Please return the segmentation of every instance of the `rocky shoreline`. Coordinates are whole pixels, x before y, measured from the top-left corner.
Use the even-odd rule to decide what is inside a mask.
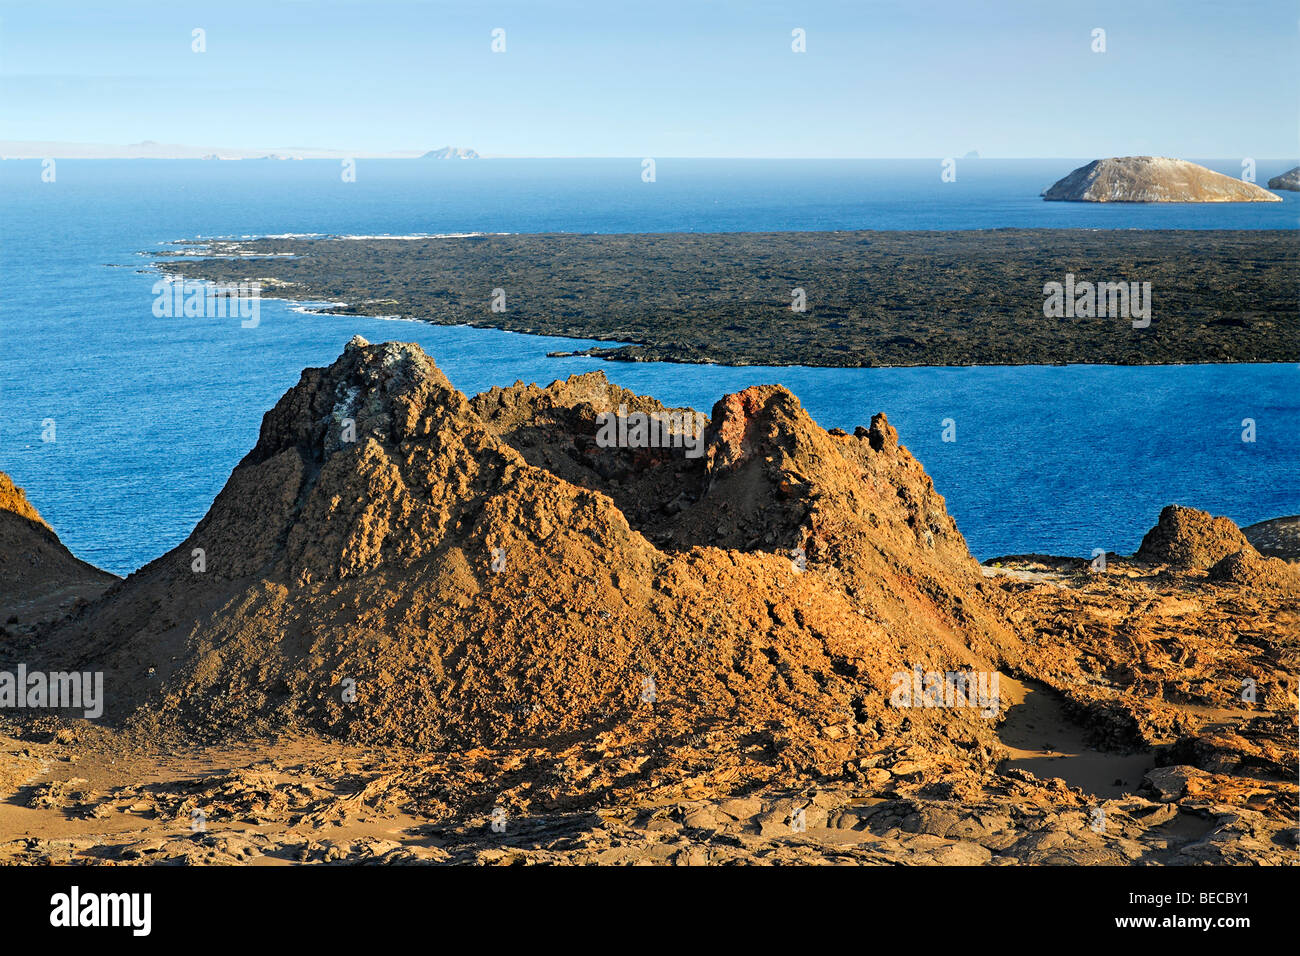
[[[1296,311],[1300,233],[1289,231],[1125,231],[1000,229],[984,231],[479,236],[398,240],[274,238],[186,243],[154,264],[170,275],[226,283],[261,281],[264,296],[345,303],[322,311],[387,316],[611,342],[589,353],[610,360],[837,367],[1062,364],[1175,364],[1300,361],[1300,327]],[[1151,283],[1147,323],[1099,307],[1092,317],[1070,308],[1070,318],[1045,318],[1046,285],[1072,283]],[[196,259],[196,245],[231,258]]]

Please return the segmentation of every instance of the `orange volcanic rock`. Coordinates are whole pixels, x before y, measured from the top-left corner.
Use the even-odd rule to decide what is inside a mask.
[[[1225,557],[1214,564],[1209,570],[1207,576],[1211,580],[1251,587],[1278,587],[1300,592],[1300,569],[1282,559],[1262,556],[1252,548],[1244,548]]]
[[[36,509],[28,500],[23,489],[15,485],[11,477],[0,471],[0,513],[12,514],[48,527]]]
[[[853,433],[821,430],[786,389],[758,385],[718,401],[697,445],[609,446],[608,415],[686,416],[589,373],[543,387],[519,384],[466,399],[416,346],[353,341],[329,368],[308,370],[265,417],[259,439],[186,542],[59,623],[0,636],[0,669],[104,670],[108,725],[25,710],[0,713],[0,789],[20,813],[22,832],[0,837],[0,861],[36,863],[247,863],[260,857],[305,862],[601,863],[1284,864],[1295,856],[1296,593],[1275,585],[1291,567],[1259,558],[1229,521],[1171,505],[1142,545],[1152,563],[1116,557],[1099,571],[1085,560],[1034,555],[978,567],[926,475],[882,414]],[[1003,684],[993,714],[954,704],[894,707],[893,691],[926,671]],[[189,839],[195,810],[220,829],[219,839]],[[497,814],[525,838],[502,845]],[[1284,545],[1288,528],[1273,522],[1267,541]]]
[[[136,573],[101,601],[40,637],[38,652],[54,664],[106,670],[110,719],[191,738],[308,728],[358,739],[429,747],[593,735],[610,726],[639,727],[651,718],[658,735],[712,726],[802,728],[786,760],[815,761],[821,727],[851,727],[876,736],[903,727],[935,750],[992,740],[991,722],[968,710],[906,710],[890,706],[891,681],[899,671],[993,670],[1019,660],[1020,643],[1003,622],[999,588],[986,581],[923,469],[880,415],[860,438],[824,432],[784,388],[764,385],[720,400],[705,435],[706,454],[691,459],[683,448],[602,448],[594,443],[597,416],[625,404],[653,412],[662,406],[611,385],[598,372],[551,385],[496,389],[470,400],[453,388],[418,346],[353,340],[330,368],[310,369],[264,418],[260,438],[186,541]]]

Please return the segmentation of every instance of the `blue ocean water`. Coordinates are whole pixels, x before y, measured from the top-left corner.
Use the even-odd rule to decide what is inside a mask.
[[[640,160],[359,161],[356,183],[343,183],[334,162],[58,161],[55,182],[42,182],[40,162],[0,161],[0,469],[12,473],[74,553],[111,571],[127,573],[183,540],[257,436],[261,416],[309,365],[328,364],[351,336],[421,342],[457,386],[468,392],[518,380],[543,382],[597,368],[623,386],[706,411],[723,393],[764,381],[786,384],[823,426],[851,428],[884,410],[929,471],[977,557],[1027,551],[1088,555],[1097,547],[1129,553],[1165,503],[1180,502],[1249,522],[1300,511],[1300,365],[1254,365],[1123,368],[1099,366],[932,369],[732,368],[546,359],[545,352],[593,343],[369,318],[307,315],[285,302],[263,301],[259,327],[245,330],[236,319],[155,319],[147,252],[179,238],[297,233],[356,235],[470,232],[854,229],[1083,228],[1297,228],[1296,196],[1277,204],[1137,206],[1043,203],[1037,193],[1080,162],[958,160],[956,183],[940,183],[938,161],[752,161],[663,159],[654,183],[642,183]],[[1261,182],[1292,164],[1259,163]],[[942,421],[956,422],[956,442],[942,442]],[[1256,442],[1240,440],[1246,418],[1256,421]],[[1235,162],[1206,163],[1227,173],[1240,172]]]

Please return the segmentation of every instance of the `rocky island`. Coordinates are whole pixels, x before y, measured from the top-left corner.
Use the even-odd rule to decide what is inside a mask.
[[[1300,166],[1298,166],[1278,176],[1272,177],[1268,182],[1268,188],[1273,189],[1292,191],[1300,191]]]
[[[668,411],[592,372],[542,387],[520,383],[469,397],[455,390],[419,346],[355,339],[330,367],[309,369],[264,417],[259,438],[187,540],[129,577],[70,607],[6,595],[0,637],[0,705],[7,673],[102,672],[107,706],[101,719],[0,706],[0,787],[23,829],[0,833],[0,861],[36,863],[471,862],[1009,864],[1284,864],[1296,856],[1294,680],[1300,582],[1294,562],[1261,555],[1230,521],[1171,505],[1133,558],[1018,557],[977,564],[926,472],[881,413],[853,432],[821,429],[784,387],[759,384],[722,398],[708,415],[700,457],[678,447],[602,447],[596,422],[611,410]],[[0,537],[7,566],[40,565],[49,539]],[[10,491],[0,506],[32,522],[25,499]]]
[[[1273,202],[1281,200],[1255,184],[1232,178],[1191,162],[1164,157],[1136,156],[1096,160],[1075,170],[1044,191],[1042,195],[1045,200],[1054,201],[1147,203],[1152,202]]]

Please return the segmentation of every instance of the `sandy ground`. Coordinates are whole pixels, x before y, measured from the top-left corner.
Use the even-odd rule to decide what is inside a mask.
[[[1297,826],[1295,681],[1299,611],[1293,598],[1209,583],[1201,572],[1174,572],[1113,560],[1106,574],[1091,574],[1083,561],[1037,557],[1001,559],[984,573],[1016,600],[1037,677],[1001,673],[996,760],[939,754],[899,736],[875,739],[865,724],[822,728],[830,743],[851,745],[852,759],[814,774],[781,771],[763,734],[735,728],[702,733],[681,748],[655,747],[636,734],[602,736],[605,746],[559,743],[443,752],[357,746],[311,734],[177,749],[77,721],[6,719],[0,726],[0,863],[297,865],[302,864],[845,864],[962,865],[1071,864],[1297,864]],[[1245,671],[1259,675],[1261,699],[1250,705],[1223,691],[1225,680]]]
[[[430,811],[429,793],[452,785],[472,763],[490,780],[538,757],[535,752],[478,750],[460,757],[356,747],[313,735],[161,753],[144,743],[71,724],[0,739],[0,862],[33,863],[292,865],[306,863],[906,864],[943,865],[1195,863],[1296,863],[1296,783],[1257,771],[1218,773],[1169,763],[1173,739],[1133,750],[1097,748],[1096,729],[1071,716],[1071,705],[1061,693],[1040,682],[1000,675],[1004,718],[998,727],[1003,759],[994,767],[975,769],[907,746],[883,748],[838,779],[807,779],[732,791],[726,773],[675,785],[640,774],[631,786],[578,806],[505,811],[505,795],[453,813]],[[1179,708],[1201,726],[1245,729],[1258,712],[1190,703]],[[567,764],[572,755],[550,750],[545,758]],[[1061,593],[1079,585],[1047,584]],[[1023,582],[1023,571],[1005,576]]]

